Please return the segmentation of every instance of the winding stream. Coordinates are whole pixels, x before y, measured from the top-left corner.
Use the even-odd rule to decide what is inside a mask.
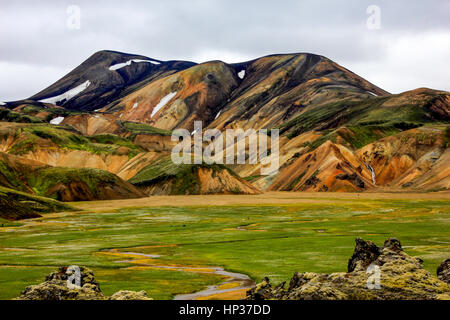
[[[204,290],[189,294],[178,295],[174,297],[174,300],[196,300],[200,298],[205,298],[231,292],[251,289],[255,284],[255,282],[249,278],[246,274],[235,273],[229,272],[220,267],[216,267],[214,268],[210,268],[214,271],[209,273],[213,274],[225,276],[229,279],[224,282],[218,285],[209,286]],[[226,289],[221,289],[221,287],[228,284],[236,284],[237,286],[232,288]]]
[[[210,274],[224,276],[226,280],[217,285],[208,286],[208,287],[200,291],[188,294],[182,294],[174,296],[174,300],[187,300],[208,299],[209,297],[219,299],[221,295],[228,294],[238,293],[242,291],[248,290],[255,286],[255,282],[250,277],[244,274],[226,271],[223,267],[203,267],[181,266],[176,266],[162,265],[147,263],[136,263],[136,260],[132,260],[115,261],[118,263],[131,263],[145,267],[178,271],[195,272],[193,273]],[[115,249],[105,251],[115,255],[133,258],[147,258],[152,259],[160,257],[160,255],[148,254],[133,252],[122,252]]]

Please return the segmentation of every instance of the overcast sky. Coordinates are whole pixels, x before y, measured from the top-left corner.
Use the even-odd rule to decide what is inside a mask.
[[[324,55],[386,90],[396,93],[420,87],[450,90],[450,0],[411,1],[401,0],[341,0],[280,0],[276,1],[230,0],[170,0],[158,1],[74,0],[20,1],[0,0],[0,102],[29,97],[56,81],[98,50],[107,49],[139,54],[162,60],[176,59],[200,62],[219,59],[228,62],[243,61],[274,53],[309,52]],[[67,10],[73,4],[80,8],[80,29],[77,28],[76,11]],[[370,4],[380,7],[381,20],[376,20],[376,11],[366,12]]]

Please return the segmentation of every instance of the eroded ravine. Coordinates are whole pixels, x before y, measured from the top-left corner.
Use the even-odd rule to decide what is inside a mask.
[[[174,300],[206,300],[210,299],[221,300],[237,300],[245,297],[245,292],[254,286],[255,282],[250,277],[245,274],[231,272],[227,271],[222,267],[198,267],[178,265],[166,265],[158,264],[158,260],[155,259],[160,257],[160,255],[152,254],[147,254],[135,252],[123,252],[116,249],[111,249],[106,251],[102,251],[101,254],[111,255],[128,259],[126,260],[115,261],[118,263],[130,263],[140,267],[144,267],[177,271],[191,272],[195,273],[217,275],[224,277],[226,279],[219,284],[210,286],[200,291],[188,294],[182,294],[174,296]]]

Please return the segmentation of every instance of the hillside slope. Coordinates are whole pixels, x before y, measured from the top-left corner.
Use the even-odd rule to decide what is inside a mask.
[[[34,218],[38,218],[44,213],[70,211],[76,211],[77,209],[58,201],[42,197],[35,196],[25,193],[16,191],[12,189],[6,188],[0,186],[0,219],[11,220],[18,220]]]
[[[103,170],[86,168],[76,169],[57,167],[51,167],[37,162],[6,154],[0,152],[0,185],[2,186],[61,201],[80,201],[99,200],[126,199],[143,197],[145,195],[134,187],[113,174]]]

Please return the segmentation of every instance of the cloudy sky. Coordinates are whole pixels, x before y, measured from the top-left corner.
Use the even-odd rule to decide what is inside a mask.
[[[243,61],[274,53],[309,52],[326,56],[392,93],[396,93],[419,87],[428,87],[450,91],[450,0],[409,1],[403,0],[342,0],[280,0],[276,1],[236,0],[176,0],[154,1],[78,0],[16,1],[0,0],[0,101],[7,101],[29,97],[59,79],[97,50],[107,49],[139,54],[162,60],[176,59],[200,62],[219,59],[228,62]],[[76,8],[80,9],[79,21]]]

